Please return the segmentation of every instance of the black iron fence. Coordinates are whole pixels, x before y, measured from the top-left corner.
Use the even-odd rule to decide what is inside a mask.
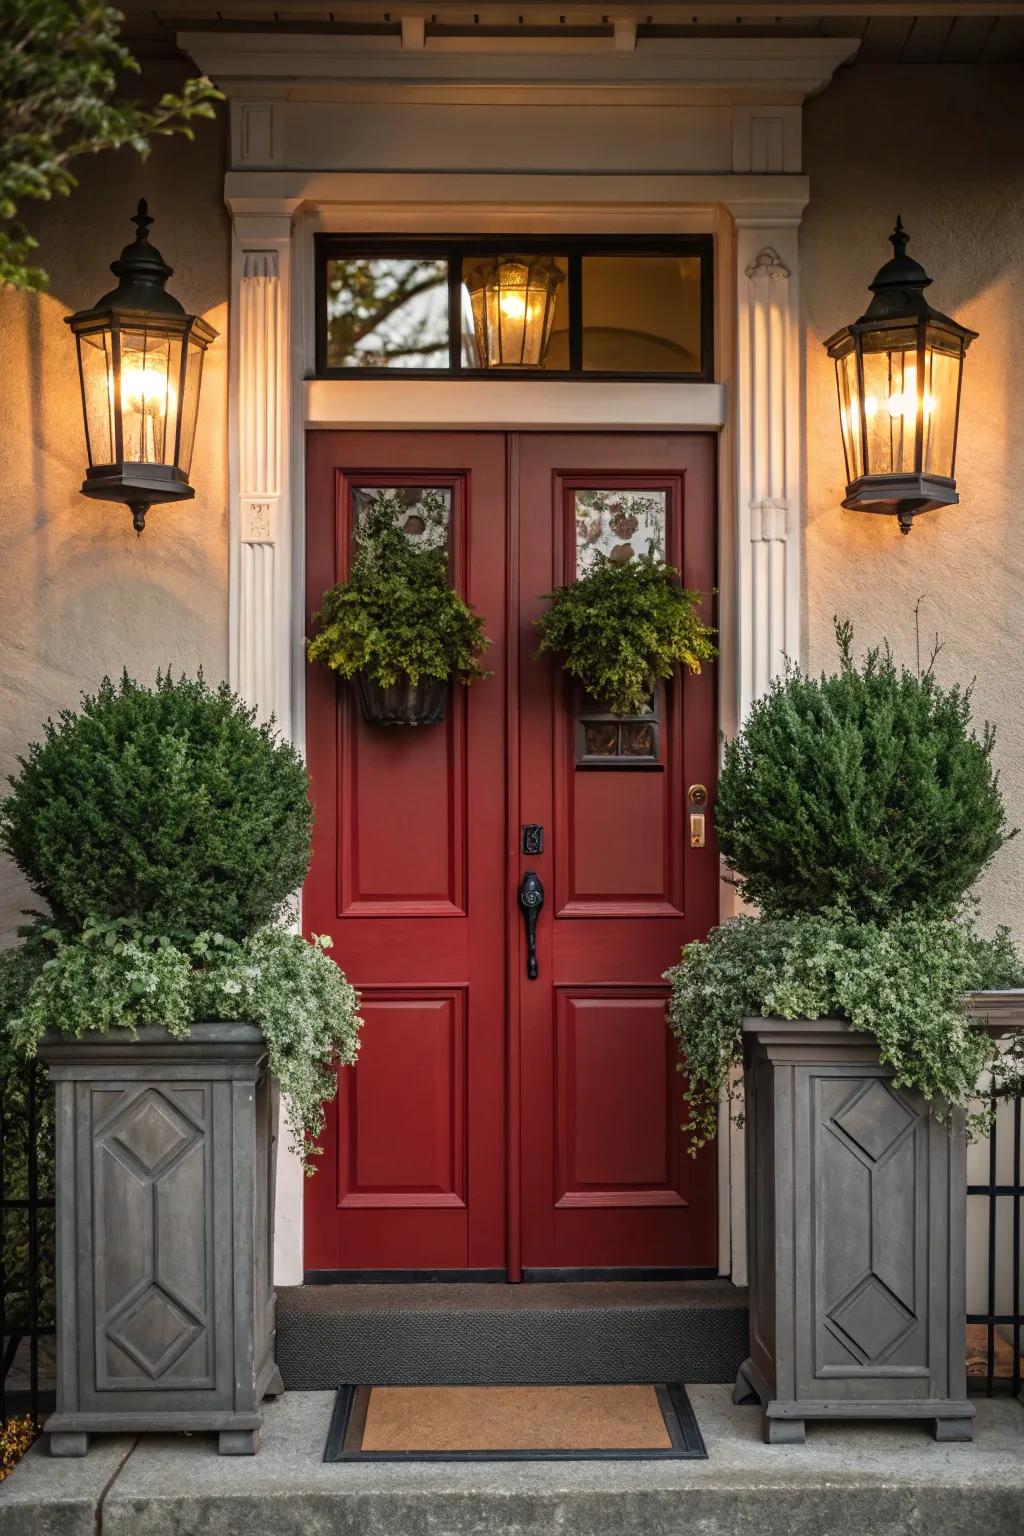
[[[993,1101],[994,1122],[986,1143],[972,1150],[969,1166],[969,1181],[984,1169],[984,1177],[968,1183],[968,1341],[969,1385],[990,1395],[1001,1388],[1019,1392],[1022,1384],[1021,1351],[1024,1322],[1022,1315],[1022,1201],[1024,1197],[1024,1165],[1022,1149],[1022,1099]]]
[[[54,1392],[54,1302],[53,1093],[41,1064],[0,1069],[0,1350],[0,1421],[28,1413],[37,1421],[52,1408]]]

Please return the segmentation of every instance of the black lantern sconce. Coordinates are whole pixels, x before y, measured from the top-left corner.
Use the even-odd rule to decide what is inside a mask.
[[[824,345],[835,362],[848,485],[844,508],[897,515],[901,531],[908,534],[917,513],[958,502],[954,476],[963,358],[976,333],[931,307],[923,293],[932,281],[921,265],[906,255],[908,236],[899,217],[890,239],[895,253],[870,284],[874,296],[864,316],[831,337]]]
[[[188,480],[195,435],[204,353],[218,333],[197,316],[190,316],[164,286],[173,272],[147,238],[151,220],[143,199],[135,216],[136,238],[110,266],[119,283],[90,309],[66,318],[76,338],[89,467],[81,489],[86,496],[125,504],[131,509],[136,532],[141,533],[151,505],[191,498],[195,493]]]
[[[552,258],[545,256],[501,256],[477,266],[466,275],[465,283],[469,298],[480,366],[486,368],[537,369],[543,367],[555,317],[557,292],[565,276]]]

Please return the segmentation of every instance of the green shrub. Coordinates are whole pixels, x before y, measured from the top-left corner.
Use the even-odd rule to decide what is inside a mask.
[[[337,1066],[354,1063],[358,1047],[358,998],[338,966],[328,957],[329,938],[307,940],[276,925],[259,929],[238,942],[219,934],[201,934],[179,946],[133,921],[124,919],[88,924],[74,936],[38,923],[23,947],[0,954],[0,1067],[7,1066],[9,1082],[16,1082],[10,1066],[31,1059],[44,1030],[51,1029],[79,1037],[91,1031],[132,1030],[146,1024],[163,1025],[174,1037],[185,1038],[194,1022],[226,1020],[258,1024],[267,1043],[269,1066],[283,1093],[293,1145],[307,1163],[319,1151],[313,1144],[323,1128],[323,1104],[335,1095]]]
[[[547,595],[552,605],[536,623],[540,636],[539,651],[559,654],[564,669],[581,682],[587,693],[620,716],[643,713],[658,680],[671,678],[677,663],[699,673],[701,663],[717,655],[709,636],[714,632],[700,621],[697,609],[699,595],[680,588],[675,570],[648,555],[619,564],[601,556],[578,580]]]
[[[276,917],[290,893],[302,884],[309,864],[312,816],[305,768],[294,748],[278,739],[271,725],[255,725],[254,713],[224,685],[211,690],[204,680],[159,676],[153,689],[125,677],[116,685],[106,678],[95,696],[46,725],[43,741],[31,747],[0,810],[0,845],[11,855],[61,927],[80,928],[89,919],[137,918],[167,939],[187,941],[207,929],[237,940]]]
[[[427,491],[416,504],[416,512],[426,524],[426,537],[416,544],[402,531],[410,510],[399,495],[383,493],[372,499],[355,531],[356,554],[348,581],[327,590],[313,619],[317,632],[307,645],[309,660],[323,663],[347,679],[362,671],[384,687],[408,677],[415,683],[421,676],[441,680],[455,679],[466,684],[489,675],[476,658],[488,646],[481,619],[452,587],[444,538],[445,508],[441,493]]]
[[[771,917],[841,907],[867,920],[882,919],[909,908],[937,911],[950,907],[967,890],[1010,835],[992,759],[995,732],[987,726],[980,739],[971,728],[971,688],[941,688],[929,669],[922,676],[896,665],[888,649],[869,651],[859,668],[852,660],[852,628],[836,621],[841,667],[836,675],[811,678],[792,668],[751,710],[738,737],[727,745],[718,791],[716,823],[722,855],[739,877],[743,895]]]
[[[1002,1059],[985,1034],[969,1025],[962,998],[971,990],[1024,985],[1024,965],[1003,928],[990,941],[978,935],[968,914],[957,911],[931,917],[910,910],[881,925],[837,911],[780,918],[739,917],[713,930],[706,940],[686,945],[680,963],[666,974],[672,988],[668,1017],[685,1059],[691,1150],[714,1137],[722,1095],[733,1097],[740,1089],[732,1070],[742,1059],[742,1020],[751,1015],[813,1020],[835,1014],[877,1037],[881,1061],[893,1068],[895,1082],[935,1099],[970,1107],[982,1071],[991,1066],[1014,1087],[1021,1063]],[[987,1116],[974,1115],[975,1127],[987,1123]]]

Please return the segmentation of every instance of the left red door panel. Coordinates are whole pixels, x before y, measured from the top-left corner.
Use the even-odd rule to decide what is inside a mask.
[[[416,529],[418,499],[429,493],[445,508],[453,582],[482,615],[492,643],[485,660],[493,675],[468,691],[455,685],[444,722],[417,728],[366,725],[351,687],[321,666],[308,668],[306,740],[316,815],[313,868],[304,895],[305,931],[331,934],[336,958],[362,995],[364,1030],[358,1070],[344,1070],[329,1115],[318,1174],[306,1185],[306,1271],[503,1269],[504,1265],[505,1110],[506,588],[505,438],[496,434],[312,433],[307,454],[307,611],[310,619],[326,589],[347,575],[358,508],[381,490],[402,493]]]

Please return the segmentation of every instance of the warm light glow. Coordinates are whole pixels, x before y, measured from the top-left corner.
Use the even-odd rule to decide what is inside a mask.
[[[159,463],[164,462],[167,422],[173,423],[177,402],[176,392],[167,375],[166,368],[140,362],[123,364],[120,373],[121,411],[126,459],[138,462]],[[107,382],[113,405],[114,380],[112,374]]]
[[[167,380],[165,372],[160,369],[142,366],[138,367],[123,368],[121,372],[121,391],[122,409],[160,416],[166,415],[175,405],[175,391]]]
[[[516,293],[506,291],[502,294],[499,302],[501,311],[506,318],[514,320],[521,320],[531,315],[531,311],[522,296]]]

